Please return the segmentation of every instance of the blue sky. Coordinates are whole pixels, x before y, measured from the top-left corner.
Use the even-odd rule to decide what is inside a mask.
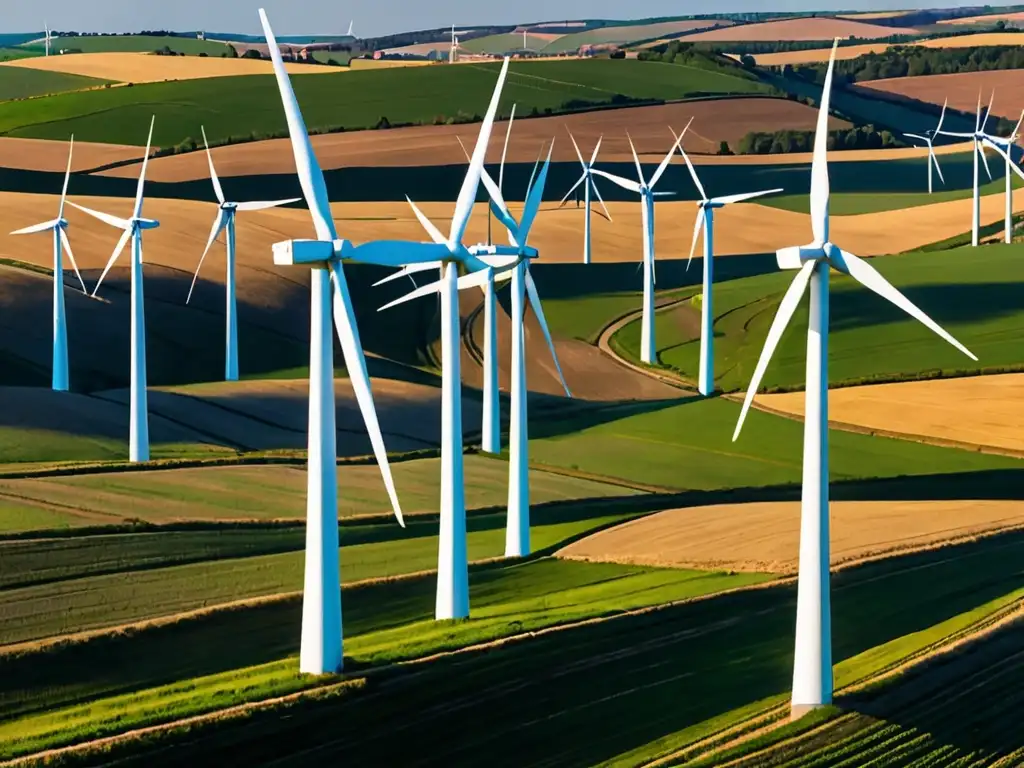
[[[507,24],[567,18],[637,18],[645,16],[682,15],[708,9],[709,5],[675,0],[642,0],[626,3],[621,0],[518,0],[514,3],[482,2],[475,0],[364,0],[346,3],[333,0],[238,0],[1,0],[0,32],[19,32],[40,30],[45,19],[55,28],[106,32],[161,28],[180,30],[198,29],[258,33],[257,7],[265,6],[278,34],[343,34],[353,19],[357,36],[371,36],[451,24]],[[822,10],[875,10],[915,7],[953,7],[961,3],[938,0],[890,0],[830,2],[826,0],[725,0],[712,6],[720,12]]]

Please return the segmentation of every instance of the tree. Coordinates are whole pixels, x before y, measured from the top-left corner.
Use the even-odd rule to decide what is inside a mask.
[[[720,145],[718,152],[719,155],[732,155],[733,153],[727,140],[721,140]]]
[[[223,55],[229,58],[238,58],[238,53],[234,46],[228,45],[226,50]]]
[[[254,48],[246,50],[242,58],[253,59],[262,59],[263,57],[260,51]]]
[[[748,54],[742,54],[740,61],[743,67],[748,70],[753,70],[756,65],[756,60],[752,55]]]

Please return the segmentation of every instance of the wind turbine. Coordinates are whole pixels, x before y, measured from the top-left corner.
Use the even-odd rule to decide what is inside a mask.
[[[639,180],[634,181],[593,168],[592,173],[608,179],[622,188],[640,194],[643,229],[643,253],[644,283],[641,353],[641,358],[644,363],[651,364],[655,359],[654,303],[655,269],[654,200],[656,196],[676,194],[671,192],[656,192],[655,188],[668,166],[682,138],[689,126],[689,122],[681,134],[677,137],[670,150],[648,182],[645,178],[633,143],[627,132]]]
[[[933,145],[934,139],[940,134],[948,102],[948,98],[944,103],[937,127],[934,131],[929,131],[924,135],[909,133],[904,134],[905,137],[916,139],[924,142],[928,151],[928,193],[933,194],[933,166],[943,184],[944,180],[940,166]]]
[[[52,39],[52,35],[47,22],[44,22],[45,38],[45,55],[49,57],[51,53]]]
[[[130,240],[132,245],[131,266],[131,344],[129,461],[134,462],[148,461],[150,454],[148,424],[145,317],[144,304],[142,263],[143,259],[142,231],[160,227],[159,221],[142,217],[144,184],[149,157],[155,120],[155,115],[151,122],[143,164],[138,183],[132,216],[128,219],[123,219],[87,208],[69,201],[72,206],[122,231],[121,237],[105,267],[93,291],[94,298],[106,276]]]
[[[354,21],[353,19],[350,23],[346,36],[350,37],[354,37]]]
[[[977,247],[979,243],[980,208],[979,165],[978,160],[980,155],[990,181],[992,177],[983,148],[987,139],[990,143],[995,137],[989,136],[984,130],[990,115],[994,91],[990,98],[989,106],[982,123],[981,100],[981,95],[979,91],[979,96],[976,117],[976,127],[974,133],[962,133],[942,131],[936,131],[936,135],[942,135],[951,137],[968,138],[972,139],[974,148],[973,157],[974,164],[973,169],[972,237],[972,245]]]
[[[793,717],[831,702],[833,688],[829,580],[829,531],[828,388],[827,364],[829,309],[829,273],[832,268],[855,279],[869,289],[896,305],[973,359],[973,355],[890,284],[871,264],[829,242],[829,179],[827,163],[827,145],[829,105],[837,38],[827,70],[817,124],[812,162],[810,207],[813,240],[809,245],[784,248],[776,252],[779,268],[799,270],[779,306],[749,387],[733,437],[737,439],[754,396],[773,353],[810,284],[810,302],[806,373],[802,493],[795,653],[791,707]]]
[[[237,381],[239,376],[238,367],[238,340],[236,286],[236,237],[235,218],[238,211],[250,212],[264,210],[299,202],[302,198],[264,202],[251,202],[243,203],[227,202],[219,179],[217,175],[205,132],[205,127],[201,127],[214,191],[219,203],[219,213],[214,222],[208,241],[196,270],[186,302],[190,302],[202,265],[214,242],[221,232],[226,230],[226,338],[225,381]]]
[[[985,140],[987,144],[998,151],[1001,144],[1004,151],[998,152],[1003,156],[1005,163],[1005,202],[1004,225],[1004,242],[1011,243],[1013,227],[1012,216],[1012,201],[1013,195],[1011,169],[1019,173],[1017,165],[1013,163],[1011,156],[1012,148],[1019,137],[1019,132],[1024,116],[1024,110],[1009,137],[988,136]]]
[[[459,44],[458,38],[456,35],[455,26],[453,23],[451,31],[451,42],[449,56],[449,63],[454,63],[457,61]]]
[[[64,297],[64,273],[61,254],[66,251],[82,287],[83,295],[87,292],[72,251],[67,234],[68,221],[63,217],[72,164],[74,139],[72,135],[70,145],[68,163],[60,203],[58,215],[56,219],[12,232],[12,235],[34,234],[50,231],[53,237],[53,271],[54,275],[53,292],[53,339],[52,390],[57,391],[67,391],[69,387],[67,336]]]
[[[730,204],[742,202],[783,191],[781,188],[719,197],[709,199],[690,160],[680,144],[679,148],[691,177],[701,197],[697,204],[698,210],[695,222],[690,254],[687,263],[688,270],[697,242],[703,228],[704,242],[701,338],[698,388],[701,395],[708,396],[714,391],[714,343],[713,318],[713,247],[714,210]]]
[[[342,265],[346,261],[392,266],[425,261],[435,262],[450,255],[457,244],[412,243],[400,241],[375,241],[358,246],[339,237],[332,217],[324,176],[311,146],[305,124],[265,10],[259,11],[287,121],[298,177],[316,229],[317,240],[289,240],[274,245],[275,265],[305,265],[312,268],[309,437],[307,479],[307,531],[300,670],[315,675],[340,671],[343,661],[340,578],[338,560],[336,446],[332,314],[350,378],[397,519],[404,525],[376,412],[350,294]],[[467,254],[467,263],[476,268],[480,263]],[[469,189],[469,208],[477,190]]]
[[[593,179],[594,166],[599,152],[603,137],[599,137],[589,163],[585,162],[578,146],[570,131],[569,134],[583,169],[582,174],[573,186],[561,201],[560,206],[564,205],[570,196],[583,184],[584,188],[585,211],[584,230],[584,256],[583,261],[586,265],[591,263],[592,248],[591,239],[591,188],[600,202],[608,222],[613,221]]]

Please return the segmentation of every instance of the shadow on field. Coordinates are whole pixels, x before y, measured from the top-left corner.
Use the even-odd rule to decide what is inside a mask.
[[[183,760],[254,762],[293,765],[328,764],[340,759],[366,765],[510,766],[532,765],[591,766],[634,751],[638,763],[700,737],[695,733],[683,739],[680,732],[752,702],[775,698],[784,702],[791,680],[795,587],[785,585],[739,592],[527,639],[482,653],[440,659],[424,666],[368,677],[364,688],[339,697],[295,703],[286,710],[255,712],[242,721],[217,721],[162,737],[156,745],[140,742],[119,746],[101,756],[122,765],[181,765]],[[853,658],[889,641],[920,632],[1024,586],[1024,535],[1015,534],[869,564],[837,574],[833,581],[834,657],[849,673],[869,674],[880,660]],[[126,689],[143,681],[194,674],[198,664],[210,671],[294,652],[299,605],[291,603],[222,614],[198,621],[55,652],[45,665],[20,658],[6,662],[4,684],[30,692],[53,684],[48,693],[57,700],[74,689],[68,672],[105,670],[111,686]],[[429,618],[431,582],[427,580],[346,591],[347,626],[359,631]],[[474,573],[472,590],[506,600],[528,588],[532,568],[537,580],[531,590],[557,590],[543,562]],[[437,733],[462,733],[459,739],[435,739]],[[181,650],[203,648],[203,661]],[[515,749],[507,749],[509,732],[515,732]]]

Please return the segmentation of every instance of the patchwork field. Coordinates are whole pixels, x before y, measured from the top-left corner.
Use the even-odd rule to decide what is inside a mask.
[[[827,62],[831,56],[832,48],[825,47],[816,49],[789,51],[782,51],[774,53],[754,54],[754,58],[759,66],[776,66],[808,64]],[[862,45],[840,46],[836,52],[836,60],[840,61],[852,59],[871,53],[881,53],[889,47],[889,43],[875,43]]]
[[[24,59],[8,63],[9,67],[44,72],[63,73],[108,81],[140,83],[233,76],[272,74],[271,62],[239,58],[159,56],[146,53],[112,52],[108,53],[86,53]],[[348,70],[300,63],[286,63],[289,74],[327,74],[347,71]],[[69,86],[61,90],[73,90]],[[5,73],[0,68],[0,77]],[[91,85],[102,85],[101,81]]]
[[[556,52],[567,52],[574,51],[585,45],[612,45],[621,46],[639,41],[657,38],[674,38],[692,30],[731,26],[734,22],[725,19],[702,18],[690,20],[676,21],[634,25],[608,26],[596,29],[564,35],[554,42],[545,47],[545,51]]]
[[[894,35],[917,35],[917,29],[885,26],[838,18],[818,17],[788,19],[739,25],[727,28],[694,33],[683,38],[686,42],[707,41],[721,42],[780,41],[811,41],[853,37],[872,39],[888,37]]]
[[[1008,23],[1013,23],[1024,21],[1024,12],[1014,12],[1004,13],[996,12],[989,14],[975,16],[957,17],[959,18],[941,20],[936,23],[940,24],[957,25],[966,25],[982,23],[989,23],[994,24],[999,21],[1004,21]]]
[[[55,71],[44,71],[21,67],[21,62],[30,62],[38,59],[22,59],[0,64],[0,101],[10,101],[40,97],[72,91],[79,91],[103,86],[108,80]]]
[[[155,35],[95,35],[93,36],[55,37],[52,44],[55,49],[76,49],[86,53],[113,52],[152,52],[167,46],[176,52],[192,55],[206,53],[210,56],[218,57],[227,53],[227,44],[200,40],[194,37],[159,36]]]
[[[993,103],[993,114],[1015,119],[1019,116],[1019,107],[1024,99],[1024,86],[1017,72],[1002,70],[900,78],[863,82],[857,87],[868,92],[876,91],[903,96],[921,101],[941,105],[948,97],[949,107],[973,114],[977,108],[979,92],[983,92],[982,98],[983,108],[987,105],[987,96],[994,91],[996,98]]]
[[[17,169],[63,173],[67,166],[69,147],[67,141],[28,139],[17,139],[6,137],[0,137],[0,167],[8,169]],[[141,162],[142,151],[139,147],[101,143],[75,142],[72,171],[80,172],[111,163],[123,162],[138,158]]]
[[[915,44],[931,48],[970,48],[984,46],[1019,46],[1024,39],[1015,33],[1009,32],[981,33],[966,35],[953,36],[946,38],[936,38],[920,41]]]
[[[798,566],[800,530],[800,502],[765,502],[688,508],[661,512],[600,531],[561,549],[556,556],[593,562],[613,562],[638,565],[788,574],[795,574]],[[831,501],[830,506],[830,560],[833,568],[906,550],[938,547],[951,542],[1024,528],[1024,503],[1017,501],[987,501],[861,502]]]
[[[1006,374],[953,379],[906,382],[834,389],[829,394],[830,420],[875,430],[892,431],[936,441],[949,441],[997,450],[1024,451],[1024,374]],[[803,416],[803,393],[785,393],[759,397],[761,404],[773,410]]]

